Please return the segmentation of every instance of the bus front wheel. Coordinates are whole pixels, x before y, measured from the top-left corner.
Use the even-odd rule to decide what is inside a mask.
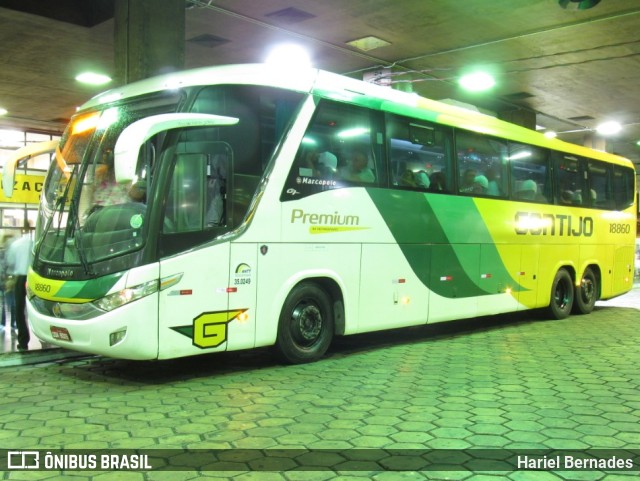
[[[296,364],[316,361],[324,355],[330,345],[334,332],[334,324],[331,300],[325,291],[315,283],[305,282],[296,286],[289,294],[284,304],[279,320],[276,346],[281,357],[287,362]]]
[[[557,273],[552,284],[551,294],[551,298],[548,310],[549,315],[554,319],[564,319],[570,315],[574,301],[574,291],[573,282],[570,274],[564,269],[560,269]]]
[[[575,298],[573,309],[574,312],[580,314],[589,314],[594,308],[598,295],[599,290],[598,279],[594,272],[591,268],[586,268],[581,280],[580,285],[576,287]]]

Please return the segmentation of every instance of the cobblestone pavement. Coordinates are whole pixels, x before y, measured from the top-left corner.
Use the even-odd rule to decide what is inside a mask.
[[[599,304],[590,316],[574,316],[562,321],[538,321],[533,314],[511,315],[336,339],[326,359],[310,365],[280,366],[267,349],[158,362],[131,362],[92,357],[0,369],[0,447],[7,449],[114,449],[142,448],[165,449],[232,449],[239,469],[245,466],[240,449],[303,449],[316,456],[324,449],[358,453],[359,448],[423,452],[440,449],[640,449],[640,340],[639,327],[640,289],[622,298]],[[508,479],[519,481],[628,479],[639,476],[637,471],[439,471],[256,471],[92,472],[5,471],[3,479],[152,480],[183,480],[209,478],[244,480],[285,480],[374,479],[378,480],[465,479],[476,481]]]

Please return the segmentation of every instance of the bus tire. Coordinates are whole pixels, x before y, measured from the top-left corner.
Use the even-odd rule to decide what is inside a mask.
[[[558,320],[566,318],[570,315],[574,301],[574,293],[573,280],[567,270],[562,268],[557,272],[552,285],[550,303],[547,310],[550,317]]]
[[[334,324],[332,304],[329,295],[315,283],[303,282],[294,287],[285,301],[279,320],[276,346],[279,354],[287,363],[298,364],[316,361],[324,355],[332,340],[334,333]]]
[[[589,267],[587,267],[583,275],[579,286],[576,287],[575,292],[575,298],[573,306],[573,312],[580,314],[589,314],[593,310],[598,297],[599,290],[598,279],[593,270]]]

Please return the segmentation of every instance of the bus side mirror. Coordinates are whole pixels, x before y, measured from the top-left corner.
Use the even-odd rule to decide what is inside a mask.
[[[238,118],[206,114],[188,113],[170,113],[156,115],[144,118],[133,123],[124,129],[117,140],[114,150],[114,163],[116,182],[128,182],[134,179],[140,149],[145,142],[158,133],[174,129],[190,127],[219,126],[235,125],[239,122]]]
[[[11,198],[13,194],[16,168],[19,161],[23,159],[33,157],[44,154],[55,152],[59,142],[57,139],[53,141],[49,141],[41,142],[26,146],[19,149],[12,153],[5,161],[2,173],[2,187],[5,198]]]

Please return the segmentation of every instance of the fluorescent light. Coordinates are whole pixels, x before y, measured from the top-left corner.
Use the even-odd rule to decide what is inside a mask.
[[[112,79],[105,75],[92,72],[85,72],[76,76],[74,79],[82,83],[93,85],[103,85],[110,82]]]
[[[459,85],[463,88],[469,91],[476,92],[487,90],[491,88],[495,85],[495,80],[492,76],[485,72],[475,72],[469,74],[463,75],[459,80]]]
[[[550,139],[556,138],[557,137],[557,133],[554,131],[546,131],[545,133],[544,131],[544,136]]]
[[[308,52],[304,48],[299,45],[293,44],[284,44],[274,47],[271,51],[264,62],[273,66],[288,68],[291,67],[303,68],[301,67],[311,67],[311,61]]]
[[[622,126],[618,122],[614,121],[607,121],[597,126],[596,129],[597,132],[602,135],[613,135],[618,133],[622,130]]]

